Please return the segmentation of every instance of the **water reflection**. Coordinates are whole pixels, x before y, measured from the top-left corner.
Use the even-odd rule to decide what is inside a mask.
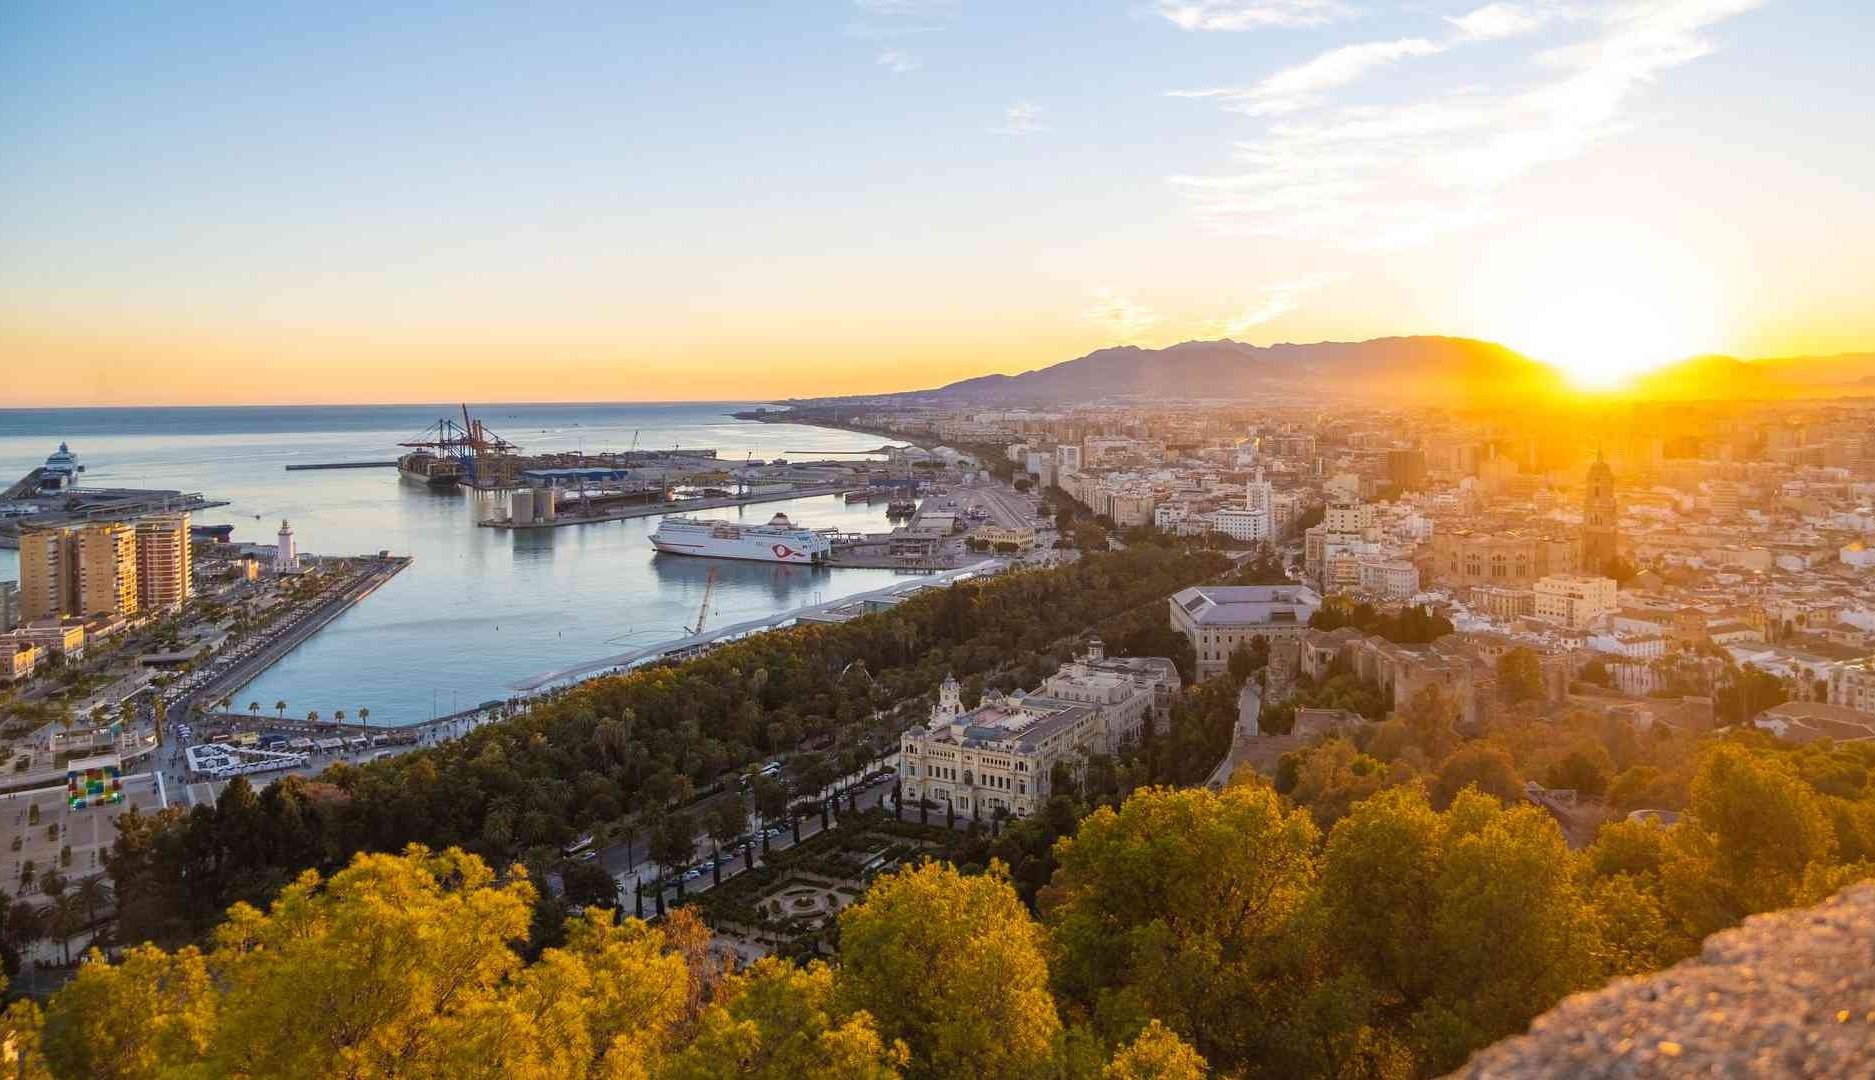
[[[663,587],[682,594],[702,591],[713,567],[717,573],[717,590],[725,595],[736,596],[764,593],[774,600],[787,602],[790,607],[810,602],[813,590],[825,589],[833,574],[831,570],[821,567],[739,560],[713,559],[658,553],[652,559],[653,572]]]

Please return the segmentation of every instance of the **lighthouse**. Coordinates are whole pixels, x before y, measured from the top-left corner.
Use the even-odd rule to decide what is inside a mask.
[[[278,535],[274,563],[275,574],[287,574],[299,572],[299,560],[293,531],[289,523],[283,518]]]

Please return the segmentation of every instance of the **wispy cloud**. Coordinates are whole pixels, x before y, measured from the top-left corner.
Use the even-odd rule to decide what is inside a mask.
[[[1200,219],[1219,233],[1265,237],[1295,237],[1350,248],[1407,248],[1502,216],[1497,193],[1542,165],[1578,157],[1631,122],[1624,117],[1639,89],[1718,47],[1705,33],[1715,24],[1761,5],[1765,0],[1606,0],[1585,6],[1489,4],[1453,21],[1450,37],[1345,45],[1242,89],[1184,92],[1266,120],[1260,133],[1236,147],[1237,170],[1219,175],[1171,177],[1171,184],[1189,199]],[[1524,75],[1492,86],[1462,82],[1418,97],[1379,104],[1334,104],[1333,92],[1402,57],[1436,55],[1466,44],[1586,27],[1586,38],[1560,42],[1546,33],[1526,48]],[[1443,74],[1474,78],[1469,68]]]
[[[1256,327],[1275,320],[1297,308],[1307,294],[1345,279],[1347,275],[1341,272],[1318,272],[1264,287],[1256,300],[1235,315],[1214,324],[1212,331],[1222,337],[1239,337]]]
[[[1268,27],[1289,27],[1318,25],[1356,14],[1355,9],[1337,0],[1158,0],[1156,8],[1160,15],[1182,29],[1189,31],[1243,31]]]
[[[883,43],[892,42],[911,36],[937,32],[943,29],[942,25],[929,21],[934,17],[948,14],[952,5],[946,0],[852,0],[860,18],[845,27],[845,34],[852,38]],[[921,67],[919,59],[901,48],[882,48],[875,56],[875,64],[895,74],[903,74]]]
[[[1113,340],[1125,343],[1137,342],[1148,330],[1164,321],[1159,313],[1108,287],[1098,287],[1088,291],[1093,302],[1083,313],[1084,321],[1099,327]]]
[[[1565,15],[1566,11],[1554,5],[1533,5],[1493,2],[1461,16],[1447,17],[1445,21],[1453,26],[1462,39],[1476,41],[1492,41],[1522,36],[1538,31],[1554,20]]]
[[[1223,98],[1227,108],[1253,116],[1277,115],[1296,111],[1321,103],[1323,92],[1349,85],[1371,71],[1407,57],[1427,56],[1443,51],[1445,46],[1422,37],[1361,43],[1331,49],[1302,64],[1281,70],[1250,87],[1173,91],[1172,97]]]
[[[1003,122],[992,129],[995,133],[1012,136],[1022,136],[1042,130],[1041,118],[1042,108],[1026,101],[1019,101],[1005,107]]]
[[[920,65],[916,58],[900,50],[888,49],[879,53],[876,58],[876,64],[896,74],[903,74],[917,69]]]

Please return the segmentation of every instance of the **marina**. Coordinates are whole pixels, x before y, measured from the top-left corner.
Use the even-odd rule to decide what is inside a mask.
[[[21,476],[40,466],[62,438],[84,456],[80,490],[201,493],[193,524],[220,528],[236,543],[270,544],[282,518],[291,518],[302,551],[324,553],[392,551],[411,563],[288,648],[239,691],[240,703],[287,701],[286,716],[369,709],[372,728],[424,722],[510,695],[512,682],[574,662],[681,636],[696,619],[712,564],[721,568],[709,601],[711,625],[729,625],[906,581],[899,570],[723,561],[658,554],[649,539],[666,509],[648,505],[602,529],[479,529],[476,523],[506,514],[511,491],[437,490],[404,479],[389,467],[285,470],[289,467],[372,460],[450,410],[439,406],[0,411],[0,475]],[[880,446],[879,436],[732,420],[725,405],[591,406],[481,405],[472,411],[526,451],[539,468],[601,467],[651,473],[647,482],[686,494],[719,485],[724,493],[682,510],[757,526],[782,510],[793,522],[850,536],[885,531],[884,504],[848,504],[832,494],[764,491],[752,479],[740,505],[732,471],[747,461],[802,483],[827,476],[825,492],[852,482],[789,460],[787,448],[809,446],[869,453]],[[18,578],[18,554],[0,550],[0,580]],[[884,468],[876,457],[847,458],[842,468]],[[578,489],[559,493],[562,515],[579,507]]]

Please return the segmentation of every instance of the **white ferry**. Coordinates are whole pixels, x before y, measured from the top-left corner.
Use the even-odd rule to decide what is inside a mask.
[[[818,564],[828,560],[832,552],[832,543],[826,535],[808,528],[796,526],[782,513],[777,513],[766,525],[746,526],[731,522],[680,517],[665,517],[652,537],[653,546],[660,552],[708,557],[802,564]]]

